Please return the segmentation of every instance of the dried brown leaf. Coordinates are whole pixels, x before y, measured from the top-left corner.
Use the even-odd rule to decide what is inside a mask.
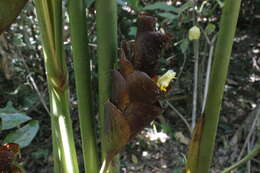
[[[161,93],[155,82],[145,73],[138,71],[134,71],[133,73],[128,76],[126,80],[127,84],[129,98],[130,102],[139,102],[143,103],[152,104],[158,101],[158,99]]]
[[[126,81],[121,74],[117,71],[113,71],[112,76],[112,89],[111,100],[114,105],[119,109],[122,111],[123,111],[129,102],[129,100],[127,90]]]
[[[121,48],[120,53],[120,62],[119,60],[120,68],[120,72],[124,78],[128,78],[126,77],[131,74],[133,71],[134,73],[134,68],[131,62],[127,59],[123,50]]]
[[[106,145],[104,146],[108,147],[106,149],[110,158],[111,158],[119,152],[121,151],[124,146],[128,143],[130,136],[130,130],[128,122],[126,118],[118,108],[109,101],[108,100],[105,104],[105,131]]]
[[[142,103],[134,102],[136,103],[130,103],[125,112],[126,113],[124,113],[129,123],[131,132],[131,137],[135,136],[138,132],[142,130],[145,126],[149,125],[152,120],[153,120],[162,113],[162,109],[158,106],[151,105]]]

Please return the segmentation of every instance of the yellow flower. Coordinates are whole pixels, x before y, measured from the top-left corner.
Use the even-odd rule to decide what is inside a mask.
[[[166,89],[169,85],[172,80],[176,78],[175,75],[176,77],[176,73],[172,70],[168,70],[165,74],[160,77],[159,78],[157,82],[157,86],[161,89],[160,90],[165,92],[167,91]]]

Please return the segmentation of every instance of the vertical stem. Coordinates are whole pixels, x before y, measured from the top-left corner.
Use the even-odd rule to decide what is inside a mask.
[[[72,123],[70,118],[69,107],[68,75],[64,57],[63,38],[62,11],[62,0],[56,0],[55,1],[49,0],[37,0],[35,1],[37,16],[39,21],[42,41],[43,46],[45,66],[47,75],[47,79],[49,92],[50,104],[50,114],[52,123],[52,136],[53,142],[54,170],[55,172],[70,173],[79,173],[76,151],[73,136]]]
[[[104,125],[104,104],[106,100],[110,97],[111,87],[111,69],[112,71],[114,61],[117,57],[117,11],[116,0],[96,0],[96,9],[97,13],[96,17],[97,31],[97,39],[98,47],[97,51],[98,59],[98,66],[99,100],[99,116],[101,132],[101,137],[102,157],[103,161],[106,157],[106,142],[104,136],[104,130],[105,132]],[[112,173],[118,172],[118,161],[113,160],[112,169],[109,171]]]
[[[84,0],[74,1],[76,0],[68,0],[69,18],[71,31],[73,56],[74,64],[75,77],[76,81],[76,88],[78,100],[78,106],[80,125],[82,142],[83,152],[85,171],[87,173],[98,173],[98,162],[96,142],[95,128],[94,123],[95,123],[93,114],[92,109],[91,97],[90,60],[88,52],[88,40],[87,31],[86,14],[86,10],[84,7]]]
[[[198,77],[199,73],[198,75],[199,58],[199,40],[195,40],[193,41],[194,53],[194,60],[195,58],[194,67],[194,80],[193,87],[194,85],[193,92],[193,102],[192,107],[193,105],[192,114],[192,129],[194,129],[196,122],[197,108],[198,92]]]
[[[198,149],[199,154],[198,163],[198,169],[195,173],[208,173],[210,166],[213,154],[214,147],[217,128],[219,117],[225,82],[226,80],[229,63],[236,27],[240,6],[241,0],[225,0],[224,7],[220,23],[220,31],[218,39],[214,56],[214,59],[207,98],[205,109],[203,130],[201,136],[200,145]]]

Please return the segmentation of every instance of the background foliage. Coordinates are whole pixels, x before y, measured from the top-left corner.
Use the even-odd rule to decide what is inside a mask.
[[[118,0],[118,31],[119,43],[123,40],[133,40],[136,32],[136,20],[138,12],[145,11],[158,18],[157,28],[173,34],[173,39],[170,48],[166,50],[165,56],[160,59],[161,65],[160,74],[172,68],[177,72],[178,78],[173,86],[173,91],[162,103],[165,108],[164,115],[154,122],[152,126],[146,129],[129,144],[122,156],[122,172],[180,172],[185,162],[185,154],[187,150],[187,141],[190,137],[190,132],[178,115],[182,114],[187,121],[191,123],[193,68],[192,48],[187,36],[188,30],[193,24],[192,14],[190,10],[191,5],[190,1],[163,1],[143,0],[139,1],[133,0]],[[4,108],[11,100],[18,113],[23,112],[32,118],[29,123],[40,121],[40,129],[32,144],[22,150],[22,163],[27,171],[36,172],[41,168],[39,172],[51,172],[52,168],[50,127],[50,123],[47,117],[48,111],[47,86],[39,37],[38,23],[34,11],[34,5],[30,2],[26,6],[14,24],[0,36],[0,58],[1,62],[0,75],[0,107]],[[225,94],[217,140],[215,157],[213,170],[218,171],[236,161],[240,154],[255,117],[254,111],[259,109],[260,87],[260,64],[259,53],[260,47],[259,34],[259,24],[260,6],[258,0],[244,0],[241,9],[228,79],[225,90]],[[209,46],[207,39],[212,40],[217,33],[222,2],[218,0],[208,2],[199,0],[199,7],[197,17],[198,23],[207,37],[201,37],[199,69],[200,74],[199,97],[202,97]],[[93,76],[93,89],[97,91],[96,41],[95,6],[94,1],[85,1],[88,9],[89,42],[85,45],[90,47],[91,69]],[[64,41],[70,77],[71,102],[75,136],[78,140],[79,126],[75,107],[76,103],[70,46],[71,46],[68,22],[68,13],[64,17],[65,21],[64,34]],[[259,157],[252,161],[250,168],[252,172],[259,172]],[[256,134],[252,134],[245,151],[255,144]],[[5,130],[1,132],[0,143],[11,131]],[[95,95],[93,101],[95,108],[94,112],[97,112],[97,103]],[[249,167],[242,167],[238,172],[244,172]],[[166,4],[170,3],[176,4],[176,9]],[[77,148],[81,147],[80,141],[76,141]],[[19,130],[25,126],[14,126]],[[200,103],[202,102],[202,98],[198,98]]]

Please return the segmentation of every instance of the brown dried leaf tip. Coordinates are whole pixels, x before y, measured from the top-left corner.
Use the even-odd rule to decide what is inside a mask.
[[[22,173],[22,170],[16,166],[15,162],[18,155],[20,155],[20,148],[18,144],[12,143],[8,143],[10,144],[5,144],[2,146],[0,146],[0,173]]]
[[[155,31],[155,27],[156,19],[150,16],[144,15],[140,15],[138,18],[138,31],[135,43],[134,52],[134,58],[132,58],[131,53],[127,52],[128,57],[127,58],[122,48],[120,51],[119,71],[113,71],[112,76],[112,92],[111,99],[105,103],[105,130],[107,146],[106,150],[107,152],[107,160],[110,161],[117,153],[121,151],[128,142],[133,137],[158,116],[163,112],[158,102],[159,98],[165,94],[168,89],[170,81],[175,78],[175,72],[171,69],[167,73],[160,77],[156,77],[156,71],[157,61],[161,53],[163,45],[172,38],[167,34],[163,34]],[[128,47],[124,44],[125,49]]]

